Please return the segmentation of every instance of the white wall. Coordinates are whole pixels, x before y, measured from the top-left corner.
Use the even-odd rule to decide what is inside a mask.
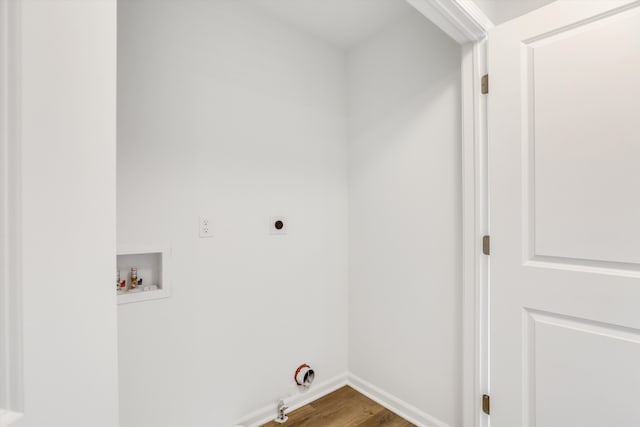
[[[292,391],[292,376],[299,363],[308,362],[316,366],[318,383],[347,371],[347,219],[346,74],[344,53],[244,8],[242,2],[126,0],[119,3],[118,174],[118,250],[172,247],[172,298],[119,306],[121,427],[223,427],[263,406]],[[290,230],[287,236],[273,236],[268,233],[269,218],[275,215],[288,216]],[[209,215],[214,222],[212,239],[198,239],[198,215]]]
[[[460,426],[461,360],[461,266],[460,72],[460,54],[458,46],[424,18],[415,15],[351,52],[348,59],[350,99],[350,222],[349,367],[353,374],[452,426]]]
[[[116,0],[49,1],[21,0],[19,16],[19,97],[18,108],[21,145],[20,178],[21,183],[22,301],[24,399],[24,416],[16,425],[20,427],[114,427],[118,424],[116,308],[113,280],[115,268],[115,189],[116,20]]]

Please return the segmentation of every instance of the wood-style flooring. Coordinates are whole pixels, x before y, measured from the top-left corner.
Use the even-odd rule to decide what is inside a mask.
[[[416,427],[405,420],[349,387],[346,386],[309,404],[289,414],[289,420],[284,424],[270,422],[262,427],[374,427],[378,426],[395,427]]]

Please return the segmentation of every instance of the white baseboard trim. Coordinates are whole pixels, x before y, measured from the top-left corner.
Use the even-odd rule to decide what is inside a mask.
[[[21,418],[22,414],[17,413],[9,411],[9,410],[0,409],[0,427],[6,427]]]
[[[286,412],[290,412],[306,405],[322,397],[347,385],[347,379],[349,375],[346,372],[336,376],[320,383],[314,383],[307,392],[285,399],[286,404],[289,408]],[[271,421],[276,417],[276,402],[275,402],[256,411],[237,421],[236,424],[242,425],[246,427],[258,427]]]
[[[374,385],[352,374],[348,374],[347,384],[357,391],[406,420],[420,427],[450,427],[449,425],[394,396],[386,392]]]
[[[289,408],[287,412],[293,411],[347,385],[403,418],[419,427],[450,427],[448,424],[428,414],[400,399],[386,392],[380,388],[350,373],[343,373],[313,386],[305,393],[287,398],[286,403]],[[275,419],[275,402],[240,419],[235,423],[247,427],[259,427]]]

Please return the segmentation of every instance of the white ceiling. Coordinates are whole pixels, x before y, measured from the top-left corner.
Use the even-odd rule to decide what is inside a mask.
[[[266,14],[310,34],[330,42],[344,49],[349,49],[409,15],[418,12],[404,0],[241,0],[246,4],[254,7]],[[493,23],[497,25],[550,3],[555,0],[473,0]]]
[[[406,1],[402,0],[243,0],[248,4],[256,6],[269,15],[345,49],[351,48],[415,11]]]
[[[478,6],[493,23],[497,25],[517,17],[553,2],[555,0],[473,0]]]

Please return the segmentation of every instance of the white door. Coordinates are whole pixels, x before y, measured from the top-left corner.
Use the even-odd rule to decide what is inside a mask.
[[[491,263],[491,427],[640,427],[640,1],[559,1],[492,30],[489,36],[489,138],[492,246]]]

